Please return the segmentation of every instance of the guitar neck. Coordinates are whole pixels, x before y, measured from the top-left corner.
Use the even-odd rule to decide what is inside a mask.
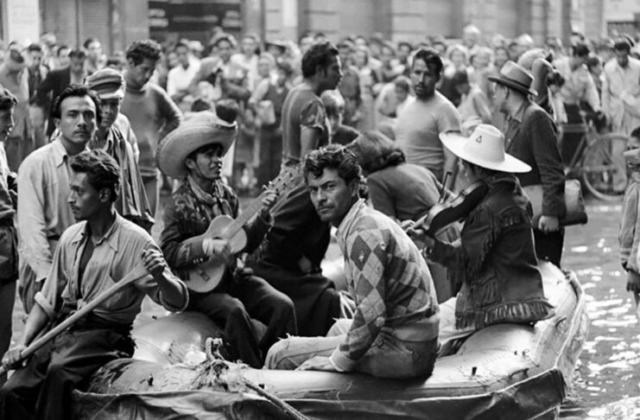
[[[232,238],[244,227],[247,222],[253,218],[262,207],[262,200],[265,194],[263,191],[240,215],[231,223],[222,236],[226,239]]]

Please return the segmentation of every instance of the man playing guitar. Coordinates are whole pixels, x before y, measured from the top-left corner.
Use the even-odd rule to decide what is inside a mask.
[[[233,249],[235,240],[224,229],[216,234],[211,232],[212,220],[226,216],[236,219],[239,215],[239,203],[237,195],[221,179],[222,158],[229,149],[237,134],[236,118],[226,118],[228,114],[235,114],[232,109],[216,109],[219,117],[210,112],[199,113],[168,135],[161,145],[157,154],[159,168],[168,176],[183,180],[181,184],[172,194],[172,199],[165,208],[164,219],[165,224],[160,240],[161,247],[171,268],[186,282],[190,289],[190,301],[188,310],[203,312],[222,328],[229,357],[233,360],[239,360],[255,368],[262,368],[263,356],[275,341],[297,331],[294,307],[291,299],[245,269],[239,269],[235,252],[250,252],[259,245],[272,223],[269,211],[276,199],[275,191],[267,190],[262,195],[262,206],[252,206],[260,210],[259,214],[238,229],[246,244],[243,249]],[[266,325],[266,331],[259,340],[250,319],[255,318]],[[219,284],[214,284],[215,271],[211,269],[211,262],[223,262]],[[207,292],[207,281],[211,276],[212,282]]]

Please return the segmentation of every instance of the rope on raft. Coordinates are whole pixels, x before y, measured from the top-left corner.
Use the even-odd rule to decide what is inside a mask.
[[[223,386],[229,390],[237,390],[243,386],[255,392],[275,405],[281,410],[290,418],[294,420],[310,420],[293,407],[273,394],[267,391],[259,385],[243,377],[237,368],[238,375],[228,375],[230,369],[229,365],[219,352],[219,348],[223,345],[221,338],[208,338],[205,343],[205,350],[209,363],[206,369],[209,373],[213,373],[215,384]],[[210,376],[205,374],[200,377]]]

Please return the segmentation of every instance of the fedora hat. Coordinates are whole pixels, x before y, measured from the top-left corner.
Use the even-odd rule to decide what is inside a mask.
[[[509,60],[502,68],[498,77],[492,76],[488,77],[489,80],[498,83],[525,94],[537,96],[537,92],[531,88],[533,77],[531,73],[530,73],[521,66]]]
[[[484,168],[497,171],[512,173],[523,173],[528,172],[532,169],[529,165],[514,157],[505,153],[505,138],[501,131],[492,125],[484,124],[480,124],[475,129],[469,138],[465,137],[458,133],[441,133],[439,137],[447,149],[460,158],[471,163]]]
[[[165,175],[176,178],[181,178],[189,174],[185,162],[186,158],[193,152],[204,146],[216,143],[220,144],[223,149],[222,155],[226,154],[236,137],[237,131],[237,126],[235,122],[231,124],[217,117],[214,113],[206,111],[196,113],[171,132],[161,141],[156,155],[157,165]]]

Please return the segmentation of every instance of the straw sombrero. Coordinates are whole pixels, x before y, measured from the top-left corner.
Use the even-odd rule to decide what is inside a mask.
[[[523,173],[528,172],[532,169],[529,165],[514,157],[505,153],[505,139],[503,134],[496,127],[486,124],[482,124],[477,126],[471,136],[467,138],[458,133],[441,133],[439,137],[444,145],[448,149],[454,154],[460,158],[471,163],[487,169],[504,172],[513,173]]]
[[[160,143],[156,156],[158,166],[165,175],[176,178],[181,178],[189,174],[185,162],[187,156],[201,147],[207,145],[217,143],[221,144],[223,148],[223,155],[226,154],[236,137],[237,133],[237,124],[224,121],[211,112],[203,111],[195,114],[166,136]]]

